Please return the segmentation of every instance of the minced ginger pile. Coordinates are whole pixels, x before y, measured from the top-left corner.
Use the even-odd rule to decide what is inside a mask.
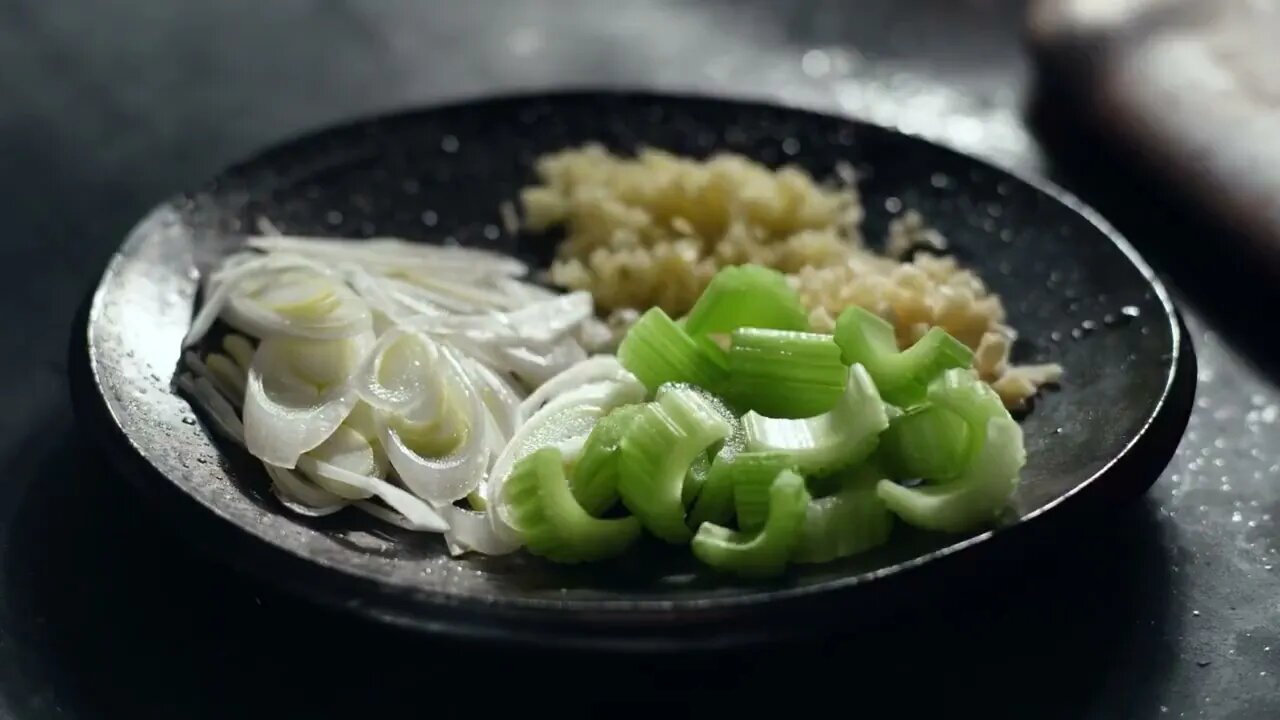
[[[700,161],[646,148],[632,158],[613,155],[600,145],[591,144],[543,156],[536,165],[540,183],[521,190],[524,225],[535,232],[562,225],[566,232],[548,277],[560,287],[591,292],[599,309],[624,319],[657,304],[673,317],[685,315],[719,268],[751,262],[786,272],[809,311],[813,330],[830,332],[841,310],[856,303],[893,322],[900,346],[909,346],[933,326],[939,326],[976,351],[975,367],[1010,408],[1019,408],[1045,384],[1058,382],[1063,370],[1057,364],[1013,366],[1007,361],[1015,331],[1007,325],[1001,297],[988,291],[981,279],[949,257],[917,252],[911,260],[899,260],[920,244],[945,249],[945,240],[912,211],[892,221],[883,256],[866,247],[861,234],[862,206],[849,168],[839,168],[843,183],[824,185],[796,166],[773,169],[737,154],[722,153]]]

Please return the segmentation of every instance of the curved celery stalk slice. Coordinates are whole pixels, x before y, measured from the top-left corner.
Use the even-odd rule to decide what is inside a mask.
[[[814,499],[808,504],[798,543],[791,559],[799,563],[822,563],[864,552],[887,542],[892,532],[894,516],[877,493],[877,482],[886,475],[872,466],[862,466],[842,480],[845,485],[830,496]]]
[[[724,267],[711,280],[685,318],[685,328],[691,336],[729,332],[741,327],[751,327],[803,331],[808,329],[808,316],[796,292],[789,284],[785,275],[776,270],[756,265]]]
[[[503,491],[511,511],[514,530],[519,534],[529,552],[555,562],[566,564],[598,561],[619,555],[640,537],[641,525],[635,518],[601,519],[592,517],[575,501],[569,487],[560,450],[552,445],[533,452],[515,463]]]
[[[753,328],[739,328],[732,332],[728,359],[730,396],[738,406],[775,418],[796,418],[813,416],[831,409],[838,400],[843,389],[846,372],[840,349],[830,335],[814,333]]]
[[[767,518],[772,484],[781,471],[795,469],[794,458],[787,452],[765,452],[741,453],[731,461],[722,464],[719,469],[731,478],[733,502],[739,528],[743,530],[753,530],[762,526]]]
[[[710,390],[718,389],[727,371],[724,365],[724,358],[710,351],[707,347],[696,342],[660,308],[654,306],[644,313],[629,330],[619,345],[617,356],[623,366],[653,392],[666,382],[689,383]]]
[[[705,483],[711,467],[711,459],[707,453],[699,453],[690,465],[687,471],[682,485],[681,496],[682,503],[687,509],[695,502]]]
[[[900,478],[927,478],[937,481],[954,480],[963,470],[969,454],[969,426],[961,416],[944,407],[928,404],[914,407],[890,420],[889,427],[881,435],[877,455],[878,459],[893,476]]]
[[[650,532],[662,540],[672,543],[687,542],[693,533],[685,524],[685,510],[682,497],[684,481],[689,468],[697,456],[730,435],[733,427],[700,391],[687,387],[673,387],[645,406],[635,419],[622,440],[618,492],[624,504]]]
[[[968,424],[969,436],[965,467],[955,479],[944,483],[927,482],[923,487],[907,488],[886,480],[877,483],[877,492],[892,512],[908,523],[926,530],[959,533],[993,522],[1006,507],[1017,485],[1026,456],[1021,427],[1012,419],[995,392],[970,371],[949,370],[929,387],[928,402],[958,414]]]
[[[706,523],[700,527],[692,542],[692,552],[699,560],[712,567],[750,578],[761,578],[778,575],[785,571],[788,561],[801,537],[801,531],[810,497],[802,477],[792,471],[783,471],[777,475],[769,490],[768,516],[762,528],[754,532],[735,531],[716,524]]]
[[[599,516],[613,506],[617,500],[618,467],[622,439],[643,406],[638,404],[630,404],[614,408],[596,422],[587,437],[582,451],[574,466],[570,484],[575,499],[589,515]]]
[[[923,400],[929,383],[947,369],[972,367],[973,351],[940,328],[934,327],[909,348],[899,351],[892,325],[872,312],[857,306],[851,306],[841,313],[836,323],[835,340],[841,349],[844,362],[864,364],[886,401],[899,406],[908,406]]]
[[[690,529],[695,531],[703,522],[726,523],[733,517],[733,473],[725,466],[745,450],[745,430],[737,415],[722,398],[695,388],[730,426],[730,433],[724,440],[713,444],[711,451],[700,456],[689,468],[682,491],[682,500],[688,509],[687,524]],[[659,390],[659,396],[676,387],[669,385]]]
[[[867,370],[859,363],[848,368],[844,393],[835,406],[824,414],[809,418],[797,419],[767,418],[752,411],[743,417],[747,450],[754,452],[784,452],[790,455],[796,468],[803,474],[819,474],[837,471],[865,460],[876,449],[879,434],[888,426],[886,408]]]

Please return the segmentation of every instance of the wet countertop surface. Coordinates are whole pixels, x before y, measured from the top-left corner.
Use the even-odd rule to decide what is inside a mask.
[[[0,490],[0,718],[374,716],[396,712],[464,714],[504,701],[593,715],[626,700],[653,704],[667,712],[723,713],[773,697],[912,711],[928,706],[1013,717],[1128,718],[1268,718],[1280,715],[1280,396],[1267,305],[1235,309],[1250,294],[1170,248],[1212,243],[1212,234],[1151,185],[1099,160],[1081,162],[1068,130],[1045,139],[1023,118],[1033,76],[1019,43],[1020,5],[1002,0],[605,2],[580,1],[199,3],[152,0],[116,4],[64,1],[0,3],[0,204],[5,222],[0,238],[1,337]],[[937,616],[914,625],[756,655],[642,661],[413,642],[281,598],[195,556],[157,526],[74,425],[66,385],[66,350],[73,313],[130,225],[152,205],[266,144],[352,117],[488,92],[585,85],[704,90],[767,98],[858,115],[935,138],[1024,172],[1050,175],[1102,209],[1157,267],[1185,311],[1200,362],[1198,402],[1181,447],[1152,491],[1083,544],[1047,555],[1016,584],[977,604],[940,600]]]

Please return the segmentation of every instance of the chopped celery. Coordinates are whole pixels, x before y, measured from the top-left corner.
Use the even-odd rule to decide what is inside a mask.
[[[672,386],[663,391],[655,401],[647,404],[634,420],[622,439],[618,492],[625,506],[657,537],[671,543],[687,542],[692,534],[685,522],[683,488],[688,469],[698,455],[706,452],[710,446],[727,438],[732,433],[732,425],[702,391],[692,387]]]
[[[622,365],[638,379],[652,392],[667,382],[689,383],[713,391],[719,388],[727,372],[723,354],[717,355],[708,346],[696,342],[660,308],[654,307],[644,313],[627,332],[618,348],[618,358]]]
[[[598,517],[617,502],[618,467],[621,441],[631,423],[643,408],[639,403],[616,407],[599,420],[590,431],[582,451],[574,467],[571,479],[571,489],[575,498],[588,514]]]
[[[788,561],[799,541],[810,497],[802,477],[792,471],[781,471],[770,486],[767,517],[762,528],[753,532],[736,531],[711,523],[702,524],[692,542],[692,552],[699,560],[712,567],[748,578],[763,578],[777,575],[785,571]]]
[[[945,408],[930,404],[925,404],[914,407],[890,420],[888,429],[881,435],[877,456],[891,474],[899,478],[928,478],[937,482],[956,478],[963,469],[968,457],[969,428],[963,417]]]
[[[809,329],[807,314],[796,292],[781,272],[760,266],[748,265],[726,267],[717,272],[685,318],[685,329],[694,337],[717,333],[726,333],[741,327],[753,327],[803,331]]]
[[[728,466],[717,459],[712,464],[688,515],[688,527],[695,530],[705,523],[726,524],[734,515],[734,492],[733,475]]]
[[[770,490],[774,480],[782,470],[795,470],[795,464],[791,455],[784,452],[753,452],[739,454],[730,461],[721,464],[719,469],[730,477],[738,527],[743,530],[754,530],[763,525],[768,513]]]
[[[706,482],[711,466],[711,459],[706,452],[697,454],[687,470],[683,483],[681,497],[683,505],[687,508],[693,505]]]
[[[809,417],[825,412],[833,407],[842,393],[846,370],[841,358],[841,350],[830,335],[815,333],[740,327],[732,332],[728,357],[730,397],[742,408],[758,412],[768,417],[785,418]]]
[[[799,472],[807,475],[833,472],[863,461],[875,450],[879,435],[888,425],[886,407],[866,369],[856,362],[848,368],[844,393],[833,408],[822,415],[801,419],[768,418],[749,411],[743,418],[747,451],[774,451],[788,453]]]
[[[923,400],[928,384],[946,369],[971,367],[973,359],[973,351],[938,327],[931,328],[919,341],[899,352],[892,324],[871,312],[858,306],[851,306],[841,313],[836,323],[835,341],[841,348],[845,364],[861,363],[866,367],[886,402],[905,407]]]
[[[963,418],[968,426],[968,439],[963,469],[954,480],[942,483],[930,482],[918,487],[907,488],[887,480],[878,482],[877,492],[892,512],[911,525],[934,531],[960,533],[993,522],[1006,507],[1017,485],[1026,457],[1021,427],[1012,419],[996,394],[971,371],[950,370],[928,387],[928,399],[931,404],[948,410]]]
[[[513,528],[531,553],[559,563],[577,563],[603,560],[620,554],[639,538],[641,527],[636,518],[602,519],[592,517],[574,500],[565,475],[561,452],[552,445],[533,452],[516,462],[503,490],[511,511]]]
[[[800,538],[792,557],[793,561],[803,563],[822,563],[860,553],[887,542],[892,531],[894,516],[877,493],[877,480],[884,478],[884,473],[869,465],[860,467],[843,478],[844,485],[832,495],[811,500],[808,504]]]

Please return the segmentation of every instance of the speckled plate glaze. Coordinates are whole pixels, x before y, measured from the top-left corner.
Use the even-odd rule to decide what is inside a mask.
[[[418,630],[499,639],[638,649],[720,646],[806,633],[913,607],[914,600],[964,588],[971,577],[989,577],[1046,542],[1070,543],[1070,532],[1087,529],[1108,506],[1143,493],[1172,454],[1188,418],[1195,380],[1193,351],[1166,291],[1131,247],[1091,211],[1055,187],[1015,176],[920,139],[842,118],[742,101],[629,93],[580,92],[498,98],[384,117],[328,129],[268,151],[157,208],[131,232],[88,301],[72,344],[75,399],[83,424],[98,436],[112,461],[161,511],[137,522],[170,523],[229,563],[312,599]],[[644,143],[698,156],[720,148],[742,152],[768,163],[794,162],[824,177],[843,159],[862,171],[867,238],[882,238],[890,217],[906,208],[919,210],[950,239],[954,253],[1004,296],[1012,325],[1020,329],[1016,361],[1057,360],[1067,368],[1062,387],[1043,395],[1022,421],[1030,457],[1009,523],[964,537],[898,531],[887,548],[845,561],[799,569],[768,585],[738,582],[699,567],[686,551],[643,546],[617,562],[588,568],[560,567],[520,553],[505,557],[450,557],[439,536],[393,532],[353,510],[314,520],[285,512],[268,490],[266,478],[240,451],[221,442],[170,385],[194,305],[198,275],[231,246],[227,239],[262,215],[289,232],[367,236],[375,233],[499,249],[544,264],[554,247],[548,238],[506,236],[497,207],[530,180],[536,155],[586,141],[600,141],[622,151]]]

